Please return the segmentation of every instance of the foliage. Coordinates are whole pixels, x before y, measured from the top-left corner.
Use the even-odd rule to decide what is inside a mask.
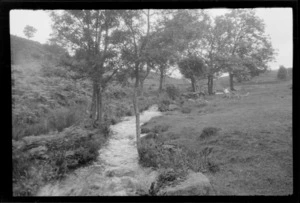
[[[191,78],[204,76],[206,70],[206,66],[204,62],[199,58],[195,56],[188,56],[190,57],[181,60],[178,64],[179,69],[182,74],[187,78],[191,79]]]
[[[159,125],[156,125],[150,129],[146,127],[143,125],[141,129],[141,133],[149,133],[151,132],[157,134],[167,131],[170,126],[163,124]]]
[[[272,61],[275,53],[269,38],[265,34],[265,27],[263,21],[256,14],[254,10],[237,9],[233,9],[230,13],[217,17],[215,21],[215,26],[220,30],[217,32],[221,33],[223,43],[219,50],[221,50],[221,54],[216,57],[217,65],[221,67],[223,71],[236,75],[247,73],[242,70],[247,70],[251,75],[255,75],[266,70],[267,70],[267,62]],[[230,80],[232,88],[233,87],[232,80]]]
[[[43,45],[45,50],[49,52],[49,54],[50,52],[52,56],[54,55],[58,55],[60,56],[66,54],[66,50],[57,44],[53,43],[47,43],[49,44],[45,44]]]
[[[155,125],[151,130],[151,132],[157,133],[161,133],[167,131],[170,126],[164,124],[162,125]]]
[[[187,114],[191,113],[191,108],[187,107],[182,107],[181,112],[185,114]]]
[[[176,180],[177,176],[176,178],[177,175],[174,170],[170,169],[169,170],[165,170],[161,173],[159,175],[157,179],[157,181],[162,183],[164,184],[166,182],[170,182]]]
[[[200,139],[204,139],[209,137],[212,136],[216,135],[217,133],[220,129],[215,127],[205,127],[202,131],[201,136],[200,134]]]
[[[92,96],[91,117],[101,124],[103,117],[103,94],[107,86],[122,66],[120,58],[120,50],[115,42],[120,40],[119,35],[114,34],[119,31],[120,25],[119,17],[122,11],[116,10],[66,10],[61,13],[56,12],[52,12],[51,17],[52,15],[54,33],[52,41],[57,44],[69,48],[74,52],[74,56],[67,55],[61,59],[61,64],[64,66],[72,70],[75,74],[77,79],[89,79],[92,83],[93,92]],[[115,36],[119,39],[114,39]]]
[[[288,75],[287,69],[283,66],[279,66],[281,67],[279,68],[277,74],[277,78],[281,80],[286,80]]]
[[[78,128],[74,130],[67,130],[56,136],[60,136],[63,138],[46,142],[46,144],[34,149],[46,149],[37,153],[32,149],[27,147],[26,145],[22,147],[17,147],[17,145],[13,145],[13,192],[15,196],[22,196],[35,195],[39,186],[40,186],[51,180],[55,180],[63,178],[67,173],[77,168],[88,164],[95,160],[98,156],[98,152],[99,148],[104,141],[104,140],[95,139],[90,137],[81,136],[83,131]],[[70,131],[72,135],[67,136]]]
[[[163,142],[160,137],[162,135],[157,135],[153,133],[150,133],[142,138],[141,148],[139,148],[139,160],[140,164],[147,167],[162,168],[167,168],[172,169],[172,174],[167,174],[162,176],[161,179],[166,179],[171,182],[174,178],[174,174],[182,174],[187,173],[188,169],[190,169],[196,172],[206,172],[208,171],[214,173],[219,171],[219,166],[214,163],[211,159],[210,156],[214,148],[208,147],[201,148],[198,152],[194,152],[188,149],[182,149],[175,146],[169,148],[165,148]]]
[[[196,82],[196,78],[202,78],[206,76],[206,73],[207,69],[206,65],[202,59],[194,55],[190,55],[186,58],[185,58],[178,62],[178,66],[181,73],[182,74],[187,78],[191,80],[191,83],[193,92],[197,91],[196,90],[195,88]]]
[[[206,34],[207,29],[208,25],[207,26],[208,20],[208,15],[204,11],[184,9],[174,11],[171,19],[164,23],[167,28],[165,33],[171,35],[171,41],[174,45],[175,50],[179,52],[182,58],[184,58],[190,55],[198,55],[199,48],[202,44],[202,40]]]
[[[180,90],[178,88],[177,89],[175,85],[168,85],[166,88],[166,92],[169,98],[171,98],[173,100],[177,99],[180,95]]]
[[[159,111],[163,112],[168,111],[169,107],[169,106],[171,103],[171,101],[169,97],[168,97],[164,94],[163,94],[159,97],[158,102],[158,107]]]
[[[23,31],[26,37],[28,38],[32,38],[36,32],[37,31],[36,28],[35,28],[32,26],[26,25],[26,26]]]

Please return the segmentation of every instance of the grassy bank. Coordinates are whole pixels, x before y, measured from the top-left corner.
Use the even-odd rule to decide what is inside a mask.
[[[153,141],[159,146],[171,146],[181,153],[173,152],[174,162],[168,163],[169,158],[161,159],[156,159],[155,153],[150,159],[161,167],[165,163],[164,168],[179,169],[175,163],[183,162],[183,167],[196,171],[201,171],[208,176],[218,195],[287,195],[292,193],[292,183],[293,179],[292,168],[293,164],[292,155],[292,90],[288,87],[293,81],[278,82],[273,76],[272,83],[258,82],[251,84],[242,84],[238,86],[239,92],[244,95],[249,92],[248,96],[237,98],[224,98],[220,95],[206,97],[207,105],[192,104],[186,101],[178,110],[166,112],[163,117],[155,118],[143,126],[145,132],[151,132],[157,141]],[[183,111],[182,108],[189,108],[189,111]]]
[[[13,141],[13,196],[31,196],[35,194],[41,186],[47,183],[64,178],[67,174],[80,167],[85,166],[96,160],[98,156],[98,151],[107,139],[108,135],[104,131],[96,130],[89,130],[74,126],[65,129],[60,133],[54,133],[41,136],[29,136],[17,141]]]

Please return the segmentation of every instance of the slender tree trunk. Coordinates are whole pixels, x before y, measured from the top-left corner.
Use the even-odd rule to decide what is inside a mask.
[[[213,94],[213,75],[211,78],[211,94]]]
[[[98,95],[97,95],[98,97],[97,102],[98,100],[97,107],[98,105],[97,112],[97,120],[100,127],[102,126],[103,116],[103,100],[102,93],[103,93],[102,89],[98,88]]]
[[[140,78],[140,89],[139,87],[140,91],[140,96],[143,96],[144,90],[143,86],[144,88],[144,80],[141,80]]]
[[[208,78],[208,94],[211,95],[213,94],[213,76],[209,75]]]
[[[231,91],[235,91],[234,87],[234,83],[233,78],[234,77],[233,73],[230,72],[229,75],[230,89]]]
[[[160,68],[160,79],[159,88],[159,92],[162,92],[164,77],[164,73],[163,69]]]
[[[96,118],[97,110],[96,106],[97,102],[97,86],[95,82],[93,82],[93,94],[92,98],[91,111],[91,116],[90,116],[94,121]]]
[[[96,97],[95,92],[93,87],[92,101],[91,103],[90,114],[90,118],[94,119],[95,117],[95,95]]]
[[[137,145],[137,149],[139,152],[140,144],[140,114],[139,110],[138,97],[139,83],[140,78],[139,77],[139,66],[138,62],[135,66],[135,76],[136,78],[134,90],[133,101],[134,108],[136,120],[136,131]]]
[[[136,132],[137,146],[138,151],[140,147],[140,115],[139,111],[138,96],[137,97],[138,88],[135,87],[134,90],[134,99],[133,97],[134,108],[136,120]]]
[[[191,77],[191,81],[192,89],[193,92],[196,92],[195,82],[195,78],[193,77]]]

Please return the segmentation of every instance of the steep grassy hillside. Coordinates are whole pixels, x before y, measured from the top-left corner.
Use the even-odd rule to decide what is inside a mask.
[[[14,36],[11,36],[12,76],[13,85],[12,90],[13,107],[12,111],[13,137],[13,155],[12,159],[13,163],[13,196],[20,196],[33,195],[41,185],[48,181],[62,178],[66,173],[89,163],[98,157],[98,150],[105,141],[103,133],[81,128],[78,124],[87,116],[85,112],[90,96],[90,84],[86,81],[73,81],[70,77],[70,73],[63,68],[57,65],[57,61],[63,50],[58,47],[43,45],[39,43]],[[89,133],[91,135],[98,134],[97,138],[87,138]],[[67,152],[72,155],[66,156]]]
[[[85,81],[75,82],[70,79],[70,73],[61,67],[57,66],[57,62],[59,55],[62,51],[53,47],[14,36],[11,36],[12,75],[13,85],[13,102],[14,106],[13,111],[13,138],[18,139],[25,136],[44,134],[52,130],[56,130],[60,131],[65,128],[80,120],[78,115],[84,112],[83,106],[87,103],[89,95],[89,84]]]

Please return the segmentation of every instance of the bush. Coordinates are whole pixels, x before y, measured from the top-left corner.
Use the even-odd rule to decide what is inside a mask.
[[[48,121],[49,129],[60,132],[64,129],[73,125],[80,121],[82,115],[79,109],[71,108],[72,109],[61,108],[59,109],[53,110],[48,118]]]
[[[151,130],[150,129],[146,127],[142,127],[141,130],[142,135],[143,134],[151,132]]]
[[[123,87],[120,85],[109,85],[106,90],[105,94],[107,98],[117,99],[118,100],[123,99],[129,95],[132,90],[127,87]]]
[[[288,75],[287,69],[283,66],[280,66],[280,67],[277,74],[277,78],[280,80],[286,80]]]
[[[179,148],[174,146],[172,147],[163,145],[161,139],[153,133],[151,133],[142,138],[142,144],[139,150],[139,161],[141,165],[146,167],[163,168],[168,168],[173,169],[175,173],[165,174],[161,176],[162,182],[170,181],[174,181],[174,174],[184,174],[190,169],[196,172],[206,172],[208,171],[214,173],[219,171],[219,167],[215,163],[211,161],[209,157],[212,152],[213,148],[209,147],[205,147],[197,151],[192,151],[188,149],[183,150]]]
[[[35,112],[33,112],[29,109],[25,109],[26,114],[22,113],[20,114],[14,113],[12,122],[13,132],[13,139],[17,140],[27,136],[34,135],[48,134],[51,131],[57,131],[61,132],[62,130],[79,122],[83,119],[84,111],[84,107],[77,105],[70,108],[61,108],[53,110],[49,110],[47,114],[42,117],[41,116],[37,116]]]
[[[191,113],[191,109],[187,107],[183,107],[181,110],[181,112],[187,114]]]
[[[180,138],[180,134],[178,134],[173,132],[169,132],[165,134],[164,133],[163,137],[168,140],[174,140]]]
[[[185,153],[187,153],[187,156],[186,156],[188,168],[196,172],[205,172],[210,171],[208,172],[217,173],[215,172],[219,171],[219,166],[213,162],[212,162],[210,158],[209,158],[212,153],[213,149],[212,147],[204,147],[204,148],[198,151],[191,151],[189,150]]]
[[[151,130],[151,132],[158,133],[164,132],[167,131],[170,126],[163,124],[165,125],[158,125],[154,126]]]
[[[160,175],[159,173],[158,180],[156,180],[162,184],[165,184],[167,182],[171,182],[175,180],[176,180],[177,176],[176,172],[172,169],[170,169],[163,171]]]
[[[39,146],[32,148],[32,145],[37,145],[37,143],[28,145],[20,145],[23,147],[17,147],[19,146],[13,143],[13,190],[14,196],[34,195],[38,188],[40,186],[49,181],[63,178],[69,172],[77,168],[88,164],[97,159],[98,155],[98,151],[101,145],[104,141],[104,139],[93,138],[85,131],[79,128],[70,128],[58,136],[62,137],[61,139],[57,138],[51,141],[47,141],[46,143],[41,142]],[[86,136],[81,135],[86,133]]]
[[[180,90],[173,85],[168,85],[166,88],[166,92],[169,98],[173,100],[174,100],[180,96]]]
[[[36,59],[40,59],[41,57],[42,56],[36,53],[32,53],[31,56]]]
[[[171,101],[165,96],[161,96],[159,99],[158,103],[158,107],[159,111],[163,112],[168,111],[169,107],[169,106],[171,103]]]
[[[104,135],[105,138],[109,136],[111,132],[110,125],[111,123],[109,121],[104,121],[102,124],[101,128],[100,126],[100,132],[103,136]]]
[[[220,129],[220,128],[211,127],[207,127],[205,128],[204,128],[200,136],[200,139],[204,139],[209,137],[212,136],[216,135]]]

